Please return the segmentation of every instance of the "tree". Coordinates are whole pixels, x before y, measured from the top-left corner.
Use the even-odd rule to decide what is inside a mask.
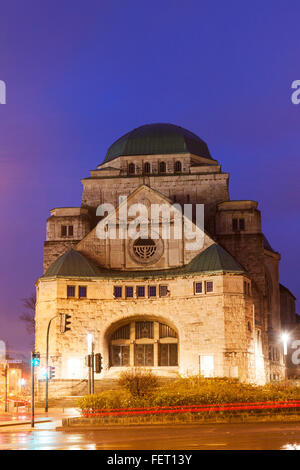
[[[31,335],[34,335],[35,329],[35,311],[36,297],[35,293],[33,293],[27,298],[23,298],[22,301],[23,307],[25,308],[25,312],[19,316],[20,320],[24,322],[26,327],[27,332]]]

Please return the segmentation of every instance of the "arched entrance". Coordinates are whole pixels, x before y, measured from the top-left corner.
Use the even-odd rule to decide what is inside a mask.
[[[109,359],[110,367],[173,367],[178,366],[178,334],[173,328],[166,324],[155,320],[140,321],[134,319],[116,328],[109,337]]]

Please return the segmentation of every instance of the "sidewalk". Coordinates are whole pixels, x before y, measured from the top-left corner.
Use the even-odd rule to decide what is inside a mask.
[[[62,408],[51,408],[47,413],[42,409],[37,409],[35,415],[35,424],[49,422],[57,420],[62,420],[63,418],[74,417],[79,416],[79,413],[73,408],[68,408],[63,411]],[[24,425],[31,424],[31,416],[30,412],[24,410],[17,413],[12,413],[8,412],[0,411],[0,427],[11,426]]]

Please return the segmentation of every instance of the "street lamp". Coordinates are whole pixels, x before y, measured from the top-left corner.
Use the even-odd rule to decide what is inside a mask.
[[[284,356],[288,355],[287,354],[287,347],[289,338],[289,334],[287,332],[283,332],[281,336],[281,337],[283,344],[284,352]]]
[[[281,337],[283,344],[284,359],[285,375],[285,381],[287,378],[287,349],[289,337],[289,335],[287,332],[283,332],[281,336]]]
[[[94,391],[94,348],[93,337],[92,333],[87,335],[88,349],[88,366],[89,370],[88,379],[88,393],[93,395]]]
[[[93,344],[93,336],[92,334],[88,334],[87,336],[88,348],[88,354],[92,354]]]

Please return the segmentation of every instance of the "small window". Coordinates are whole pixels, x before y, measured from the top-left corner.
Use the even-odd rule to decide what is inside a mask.
[[[201,294],[203,292],[202,283],[203,282],[195,282],[194,287],[195,291],[194,289],[195,294]]]
[[[86,298],[87,296],[87,287],[85,286],[79,286],[79,298]]]
[[[61,227],[61,237],[66,237],[67,235],[67,226],[63,225]]]
[[[114,297],[117,298],[122,298],[122,287],[118,286],[114,286]]]
[[[190,196],[188,193],[186,197],[187,203],[190,203]]]
[[[137,286],[137,297],[145,297],[145,286]]]
[[[156,293],[157,291],[156,286],[149,286],[148,289],[148,296],[151,297],[156,297],[157,293]]]
[[[149,174],[151,170],[150,163],[146,162],[144,166],[144,173]]]
[[[162,173],[166,173],[166,163],[164,162],[160,162],[159,167],[159,172]]]
[[[68,285],[67,288],[67,297],[70,298],[75,297],[75,286],[72,286]]]
[[[134,174],[135,172],[135,167],[134,163],[130,163],[128,167],[128,173],[130,174]]]
[[[175,164],[175,172],[181,172],[182,168],[182,165],[180,161],[176,161]]]
[[[71,225],[72,226],[68,226],[68,236],[73,236],[73,226]]]
[[[206,284],[206,292],[208,293],[213,292],[213,282],[211,281],[207,281]]]
[[[160,285],[159,288],[159,296],[162,297],[168,296],[169,290],[168,291],[168,286],[166,285]]]
[[[240,219],[234,218],[232,220],[232,230],[235,231],[244,231],[245,229],[245,219],[243,218]]]
[[[126,286],[125,288],[125,292],[126,298],[133,298],[133,287],[131,286]]]

